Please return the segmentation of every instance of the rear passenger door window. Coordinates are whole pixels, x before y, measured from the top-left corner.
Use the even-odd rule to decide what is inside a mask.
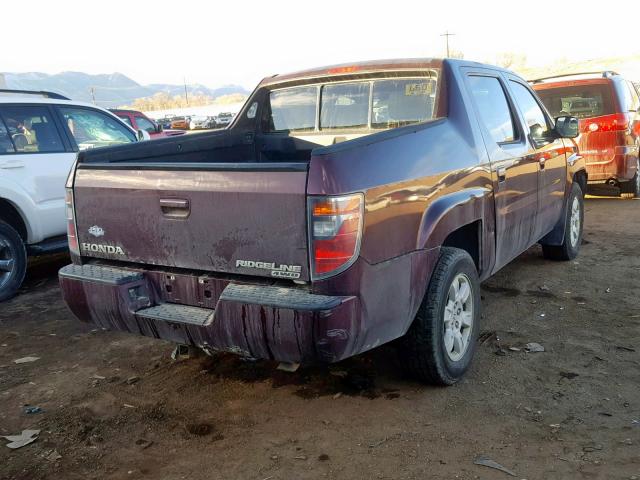
[[[137,141],[135,134],[115,119],[99,111],[88,108],[68,107],[60,107],[60,111],[66,123],[69,130],[81,151],[93,148],[118,145],[130,143]]]
[[[12,150],[18,153],[47,153],[64,152],[65,150],[62,140],[47,106],[15,106],[10,105],[1,107],[0,112],[6,133],[12,145]],[[0,139],[0,153],[4,147],[6,151],[6,142]],[[0,138],[2,133],[0,130]]]
[[[481,120],[493,140],[498,144],[513,142],[517,140],[517,132],[508,102],[500,80],[496,77],[472,75],[468,77],[470,90],[478,111]]]
[[[549,143],[555,139],[552,129],[548,121],[547,117],[529,89],[520,83],[511,80],[510,84],[515,102],[519,106],[532,139],[538,146]]]

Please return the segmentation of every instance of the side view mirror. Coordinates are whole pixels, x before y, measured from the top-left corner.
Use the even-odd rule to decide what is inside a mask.
[[[155,124],[155,133],[161,133],[163,130],[163,128],[161,124]]]
[[[555,119],[555,130],[560,138],[576,138],[579,134],[579,121],[576,117],[568,116],[560,116]]]
[[[150,140],[151,138],[149,133],[145,130],[138,129],[137,133],[137,137],[139,141],[143,141]]]

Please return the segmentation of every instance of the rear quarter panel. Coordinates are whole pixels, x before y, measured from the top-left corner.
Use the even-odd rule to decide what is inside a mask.
[[[439,254],[439,248],[449,233],[464,225],[480,219],[483,223],[482,230],[481,276],[491,271],[494,260],[494,224],[495,220],[492,173],[483,142],[467,107],[467,94],[459,88],[458,74],[453,68],[446,68],[448,117],[417,126],[400,128],[314,151],[311,159],[307,193],[311,195],[335,195],[362,191],[365,196],[365,214],[360,258],[352,268],[337,276],[311,285],[315,293],[359,295],[367,325],[366,332],[359,341],[364,350],[398,337],[406,332],[420,304]]]

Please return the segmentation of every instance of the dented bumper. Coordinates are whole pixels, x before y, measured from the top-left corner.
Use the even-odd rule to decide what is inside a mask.
[[[266,284],[247,284],[206,276],[186,275],[139,269],[127,269],[93,265],[68,265],[60,270],[59,277],[64,299],[71,310],[81,320],[106,329],[123,331],[184,344],[192,345],[211,351],[228,351],[251,357],[298,363],[335,362],[358,353],[357,341],[362,331],[360,305],[357,297],[317,295],[300,288],[282,287]]]

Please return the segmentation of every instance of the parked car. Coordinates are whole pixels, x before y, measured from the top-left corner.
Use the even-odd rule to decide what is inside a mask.
[[[580,136],[578,141],[580,153],[585,157],[590,184],[607,184],[619,188],[624,196],[633,197],[640,197],[640,102],[638,90],[629,80],[614,72],[607,71],[603,72],[557,76],[539,79],[532,81],[534,88],[552,115],[571,115],[580,118]]]
[[[177,130],[165,129],[158,123],[152,120],[140,111],[121,109],[109,109],[113,113],[135,130],[143,130],[147,131],[152,139],[184,134],[184,131]]]
[[[136,132],[107,110],[88,104],[71,101],[60,95],[48,92],[34,92],[2,89],[0,93],[0,302],[14,296],[24,279],[28,256],[59,252],[67,250],[65,202],[65,181],[76,156],[76,152],[110,145],[134,143],[138,138]],[[138,132],[141,138],[150,138],[146,132]]]
[[[235,114],[227,112],[226,112],[218,114],[215,118],[216,126],[219,127],[225,127],[229,125],[233,119]]]
[[[211,117],[207,116],[197,115],[199,116],[194,116],[190,117],[189,128],[191,130],[204,129],[208,129],[213,128],[211,124]]]
[[[224,351],[291,364],[339,361],[401,337],[400,359],[409,372],[428,383],[451,384],[460,379],[471,363],[480,329],[480,283],[538,241],[546,258],[561,260],[575,259],[582,242],[583,192],[588,177],[572,137],[578,136],[578,120],[570,116],[552,120],[525,80],[498,67],[457,60],[410,60],[373,62],[317,69],[263,80],[229,129],[172,139],[142,148],[134,145],[82,153],[68,185],[69,210],[74,214],[68,228],[73,262],[59,272],[64,299],[74,314],[84,322],[198,347],[208,352]]]
[[[158,124],[165,130],[171,129],[171,123],[174,117],[174,115],[168,114],[164,117],[157,120]]]
[[[169,128],[173,129],[188,130],[189,128],[190,117],[186,116],[175,116],[171,121],[171,127]]]

